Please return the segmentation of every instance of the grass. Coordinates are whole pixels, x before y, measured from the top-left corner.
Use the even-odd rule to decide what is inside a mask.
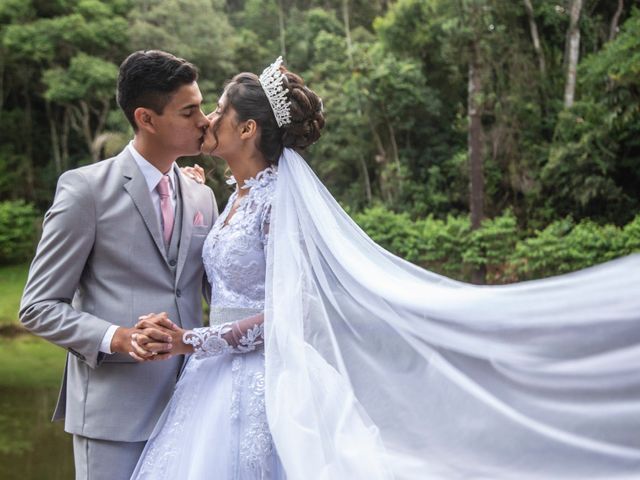
[[[11,338],[0,337],[0,387],[17,388],[54,388],[59,386],[65,362],[65,350],[30,334],[24,334]]]
[[[19,324],[18,313],[21,296],[27,277],[29,265],[27,264],[4,266],[0,267],[0,327]]]
[[[5,334],[0,336],[0,387],[15,388],[53,388],[58,386],[64,366],[65,350],[28,333],[24,333],[20,326],[18,316],[19,305],[22,293],[27,277],[29,264],[0,266],[0,331]]]

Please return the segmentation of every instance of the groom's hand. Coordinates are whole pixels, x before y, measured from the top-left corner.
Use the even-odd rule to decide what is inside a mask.
[[[171,338],[170,332],[177,327],[168,318],[165,312],[158,314],[150,314],[139,318],[138,324],[133,328],[119,327],[115,332],[111,344],[111,351],[121,353],[129,354],[139,361],[149,360],[153,357],[158,357],[160,351],[163,357],[168,356],[168,351],[170,350]],[[142,351],[137,351],[134,345],[134,337],[141,334],[153,341],[149,348]]]
[[[133,351],[129,354],[138,361],[160,360],[170,358],[173,354],[174,340],[179,329],[168,317],[166,313],[164,312],[158,314],[150,314],[139,317],[139,321],[135,326],[135,330],[132,334],[131,339],[131,344]]]

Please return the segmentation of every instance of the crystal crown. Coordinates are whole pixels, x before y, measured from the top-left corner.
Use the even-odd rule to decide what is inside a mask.
[[[281,56],[276,59],[277,60],[263,71],[259,78],[260,83],[267,96],[279,128],[290,123],[291,123],[290,107],[291,103],[288,101],[286,96],[289,90],[283,87],[283,73],[279,70],[283,60]]]

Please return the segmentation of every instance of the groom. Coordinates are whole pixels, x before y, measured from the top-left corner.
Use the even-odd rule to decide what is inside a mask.
[[[68,350],[63,382],[53,420],[65,418],[65,430],[73,435],[76,479],[128,479],[157,420],[172,393],[184,357],[174,356],[167,361],[137,363],[131,356],[131,336],[139,316],[148,312],[165,311],[173,322],[187,329],[201,326],[201,308],[204,272],[201,257],[202,244],[218,212],[212,190],[183,176],[174,161],[180,156],[198,155],[208,121],[201,110],[202,98],[197,82],[197,69],[187,61],[158,50],[132,53],[120,66],[117,91],[118,103],[135,131],[134,140],[116,157],[64,173],[59,179],[54,202],[45,216],[42,234],[23,295],[20,310],[21,323],[30,331]],[[145,331],[160,343],[168,340],[161,318],[157,328]]]

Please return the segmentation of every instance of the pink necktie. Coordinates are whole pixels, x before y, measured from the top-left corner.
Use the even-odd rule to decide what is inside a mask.
[[[168,175],[163,175],[156,188],[159,193],[163,227],[163,236],[166,247],[169,245],[172,233],[174,221],[174,212],[170,197],[170,183]]]

